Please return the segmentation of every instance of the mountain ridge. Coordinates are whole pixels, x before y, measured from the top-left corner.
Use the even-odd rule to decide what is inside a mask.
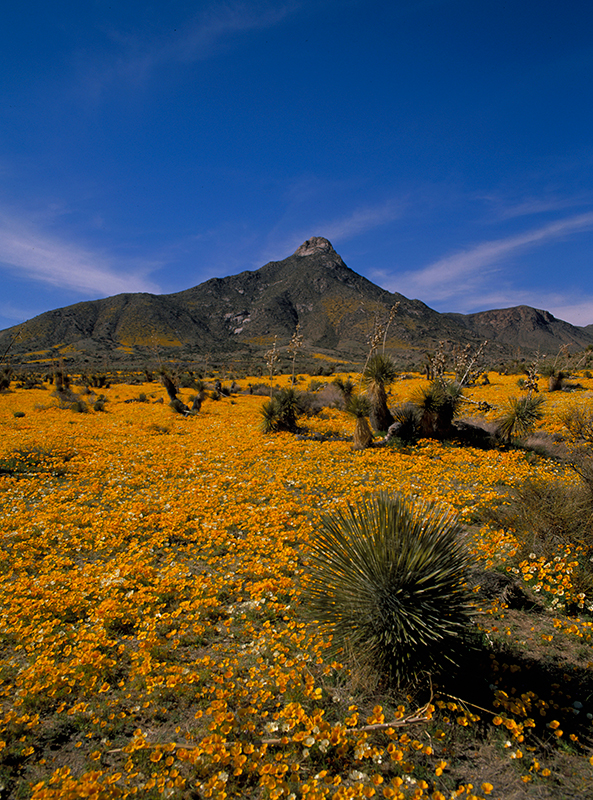
[[[248,360],[262,355],[276,340],[280,348],[286,347],[298,326],[303,339],[303,353],[354,362],[364,358],[375,324],[386,320],[393,306],[398,307],[387,337],[387,350],[410,365],[443,340],[453,346],[476,345],[487,339],[492,358],[516,357],[518,349],[524,357],[543,348],[550,353],[565,343],[580,350],[593,344],[593,325],[583,329],[557,319],[549,312],[524,306],[480,312],[473,314],[439,313],[421,301],[383,289],[349,268],[327,239],[313,236],[282,261],[271,261],[256,270],[208,280],[196,286],[172,294],[126,293],[48,311],[17,326],[0,331],[0,353],[18,333],[10,352],[24,364],[42,363],[60,358],[91,366],[108,360],[116,365],[140,366],[155,357],[195,363],[206,354],[215,361]]]

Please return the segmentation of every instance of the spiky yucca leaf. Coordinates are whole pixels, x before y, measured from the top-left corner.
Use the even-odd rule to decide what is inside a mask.
[[[278,431],[278,422],[279,410],[277,405],[272,398],[271,400],[265,401],[260,410],[260,413],[262,418],[260,422],[260,428],[263,433],[272,433]]]
[[[533,394],[522,397],[509,397],[506,412],[498,419],[497,432],[500,437],[508,441],[514,436],[522,437],[531,432],[544,415],[543,407],[545,400],[543,396],[538,394]]]
[[[311,549],[310,570],[306,593],[311,613],[333,637],[333,646],[364,653],[398,684],[414,678],[422,671],[433,668],[452,658],[452,644],[467,632],[469,621],[469,604],[467,591],[464,586],[468,556],[460,541],[460,528],[455,516],[445,508],[427,502],[406,500],[402,495],[381,494],[322,519]]]
[[[349,400],[346,409],[347,413],[358,419],[369,415],[370,411],[370,401],[366,396],[358,394],[359,395],[352,395]]]

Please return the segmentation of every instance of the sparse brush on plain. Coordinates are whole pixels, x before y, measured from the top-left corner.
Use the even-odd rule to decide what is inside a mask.
[[[513,397],[509,398],[505,411],[499,418],[497,422],[497,435],[508,444],[514,436],[520,438],[532,432],[538,422],[543,419],[545,399],[541,394],[529,394],[522,397]]]
[[[356,419],[353,441],[353,446],[355,450],[360,450],[365,449],[371,446],[373,439],[373,435],[369,425],[368,418],[371,406],[368,397],[361,395],[353,395],[350,399],[346,407],[346,411]]]
[[[369,656],[377,668],[388,675],[399,685],[412,680],[425,670],[434,670],[451,663],[456,645],[470,630],[469,598],[464,586],[469,558],[461,541],[461,530],[455,515],[444,507],[427,502],[409,500],[398,494],[382,493],[363,502],[322,518],[311,548],[310,573],[305,594],[310,614],[332,635],[334,648],[349,648]]]

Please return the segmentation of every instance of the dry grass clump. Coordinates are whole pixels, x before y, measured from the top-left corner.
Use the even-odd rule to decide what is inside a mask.
[[[580,442],[589,444],[593,443],[593,406],[591,403],[573,402],[561,411],[559,416],[562,424],[575,442]]]

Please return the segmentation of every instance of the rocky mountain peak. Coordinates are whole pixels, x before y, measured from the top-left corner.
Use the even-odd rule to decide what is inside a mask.
[[[326,238],[317,236],[305,241],[294,253],[295,256],[306,256],[318,253],[335,253],[334,249],[331,243]]]

